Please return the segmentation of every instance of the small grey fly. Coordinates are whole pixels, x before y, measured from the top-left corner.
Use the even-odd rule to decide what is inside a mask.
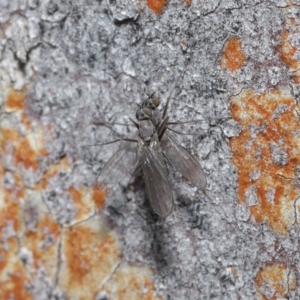
[[[203,191],[205,191],[207,183],[205,174],[200,164],[187,150],[182,147],[170,131],[168,127],[169,123],[168,122],[169,118],[167,115],[167,111],[170,99],[168,99],[166,104],[162,115],[157,109],[160,104],[160,100],[152,96],[151,96],[143,102],[143,107],[146,107],[152,110],[151,120],[157,131],[159,135],[160,139],[160,144],[163,151],[168,160],[174,168],[180,172],[189,181],[194,185],[198,187]]]
[[[170,131],[169,124],[169,117],[167,114],[170,98],[169,97],[162,113],[158,108],[160,101],[152,95],[146,99],[138,109],[136,113],[137,122],[131,119],[138,131],[129,139],[121,139],[126,143],[124,147],[114,154],[101,171],[98,178],[98,182],[103,185],[110,185],[122,180],[123,177],[130,172],[129,168],[134,171],[141,167],[143,172],[147,194],[152,208],[160,217],[166,217],[171,213],[173,205],[173,199],[172,190],[168,178],[166,162],[170,164],[184,176],[188,180],[193,184],[201,189],[205,193],[206,183],[207,185],[206,176],[199,162],[185,149],[178,142]]]

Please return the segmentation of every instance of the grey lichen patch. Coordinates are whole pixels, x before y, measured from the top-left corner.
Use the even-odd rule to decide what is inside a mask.
[[[49,212],[56,221],[60,224],[65,225],[63,224],[68,224],[75,218],[77,210],[70,195],[66,193],[57,191],[54,188],[53,190],[49,190],[44,193],[43,199],[49,211]]]
[[[261,175],[261,171],[259,170],[255,170],[251,173],[250,173],[249,177],[251,181],[255,181],[259,179]]]
[[[272,158],[274,162],[278,165],[282,167],[286,165],[288,161],[288,154],[285,149],[281,146],[280,146],[276,143],[271,141],[270,146],[272,154]]]
[[[246,190],[245,194],[246,202],[248,205],[249,206],[254,206],[258,204],[257,189],[258,188],[254,185],[253,185],[248,189]]]
[[[278,119],[278,117],[289,109],[290,108],[286,105],[281,105],[277,107],[273,114],[272,119],[274,120]]]
[[[238,123],[231,119],[223,123],[221,126],[223,130],[225,136],[229,138],[234,137],[239,135],[242,130],[241,126]]]
[[[268,201],[272,204],[274,204],[275,194],[275,189],[271,189],[266,192],[266,197]]]

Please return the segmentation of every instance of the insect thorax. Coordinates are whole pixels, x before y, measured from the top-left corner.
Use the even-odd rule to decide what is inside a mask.
[[[139,122],[139,134],[142,139],[147,142],[150,142],[152,136],[155,130],[154,126],[153,125],[151,120],[144,120]]]

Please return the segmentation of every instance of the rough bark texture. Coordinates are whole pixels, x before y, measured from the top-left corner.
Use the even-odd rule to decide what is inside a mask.
[[[298,72],[300,55],[300,1],[170,0],[34,1],[1,0],[0,5],[0,74],[1,134],[0,245],[0,299],[277,299],[300,299],[299,266],[299,193],[300,155],[298,105],[300,76]],[[170,117],[178,121],[201,120],[176,127],[178,131],[193,133],[193,135],[177,135],[180,142],[198,158],[207,176],[209,199],[198,189],[190,185],[180,174],[169,168],[175,202],[173,212],[164,221],[151,212],[141,174],[133,177],[130,184],[117,185],[107,196],[97,185],[97,174],[121,144],[98,145],[118,138],[132,136],[135,127],[115,124],[120,123],[130,124],[129,117],[134,118],[137,104],[153,93],[162,100],[162,107],[171,93]],[[116,183],[124,179],[117,177]]]

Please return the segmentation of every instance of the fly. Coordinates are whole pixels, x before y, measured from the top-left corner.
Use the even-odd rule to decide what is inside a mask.
[[[129,139],[123,139],[126,145],[114,154],[101,171],[98,178],[98,182],[105,185],[110,185],[120,181],[129,174],[134,173],[138,168],[142,167],[147,195],[152,208],[159,216],[166,217],[171,213],[173,205],[173,199],[172,190],[168,178],[168,173],[166,165],[166,160],[187,179],[193,184],[198,187],[205,193],[205,189],[207,183],[205,174],[199,162],[185,149],[178,142],[170,131],[169,126],[169,116],[167,116],[167,112],[171,95],[169,97],[162,113],[157,109],[160,104],[159,100],[152,95],[142,102],[142,104],[136,112],[137,123],[131,119],[137,128],[137,132]]]
[[[162,114],[157,109],[160,104],[159,100],[152,95],[142,103],[142,107],[146,107],[152,110],[152,115],[151,120],[156,129],[159,134],[160,141],[161,147],[168,160],[176,170],[180,172],[186,179],[194,185],[198,187],[205,193],[207,183],[206,176],[200,164],[187,150],[183,148],[170,131],[168,127],[169,124],[168,121],[167,111],[170,99],[168,98],[166,105]]]
[[[137,111],[136,116],[138,122],[132,121],[136,126],[138,130],[131,139],[126,139],[126,145],[117,152],[112,157],[107,163],[99,174],[98,181],[102,184],[108,185],[114,182],[118,177],[119,181],[127,174],[129,168],[135,171],[141,166],[143,171],[146,189],[147,194],[152,208],[159,216],[164,217],[168,216],[171,213],[173,205],[173,199],[172,190],[169,182],[167,169],[157,132],[151,120],[152,110],[148,108],[143,108]]]

